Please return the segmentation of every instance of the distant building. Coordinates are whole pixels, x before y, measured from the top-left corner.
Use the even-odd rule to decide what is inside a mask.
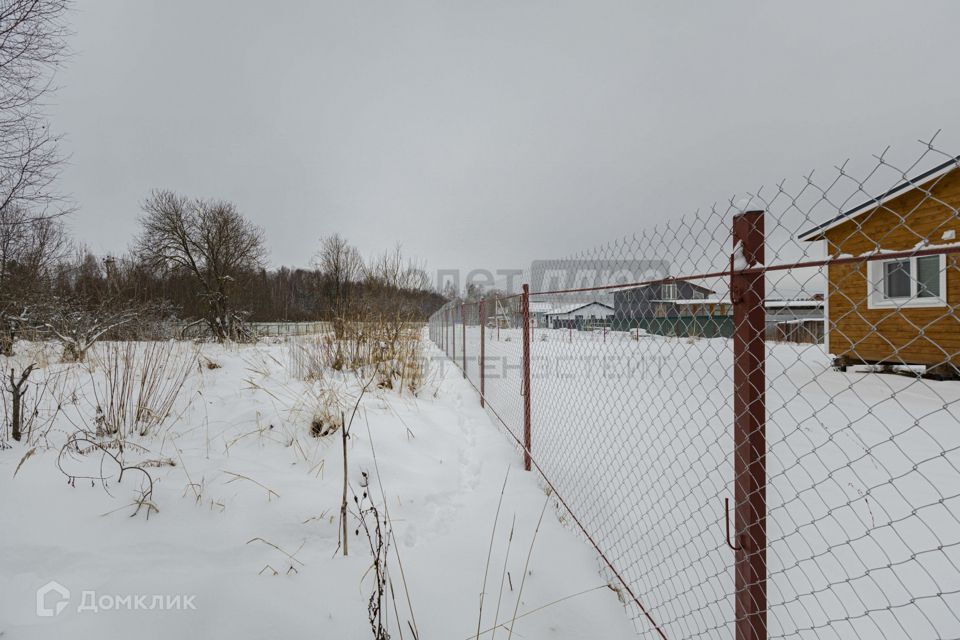
[[[684,281],[645,285],[621,290],[614,293],[614,324],[620,326],[627,327],[639,321],[645,321],[656,318],[675,318],[682,315],[683,303],[700,303],[706,301],[715,292],[707,288]]]
[[[532,326],[537,327],[547,327],[547,315],[553,310],[555,305],[551,302],[537,301],[531,300],[528,304],[529,312]]]
[[[546,326],[556,329],[563,328],[583,329],[598,326],[608,326],[614,314],[614,308],[604,303],[594,301],[586,303],[576,303],[562,307],[557,307],[545,314]]]
[[[638,287],[616,292],[614,296],[615,315],[612,327],[622,330],[640,328],[654,334],[676,336],[729,337],[733,334],[732,305],[728,298],[710,297],[714,292],[706,288],[686,282],[676,282]],[[803,342],[822,342],[823,330],[812,326],[817,322],[822,323],[824,302],[821,295],[810,298],[794,299],[769,299],[765,301],[767,339],[793,339],[802,334],[795,327],[778,330],[778,324],[803,322]]]

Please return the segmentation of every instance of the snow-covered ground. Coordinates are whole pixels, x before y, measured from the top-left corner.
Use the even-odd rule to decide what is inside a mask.
[[[354,514],[350,518],[349,557],[338,554],[338,521],[343,469],[340,433],[318,438],[309,435],[311,417],[324,389],[335,389],[348,413],[361,385],[355,378],[331,373],[324,381],[309,383],[291,377],[287,344],[265,342],[241,347],[202,346],[201,361],[220,368],[195,367],[167,423],[148,436],[131,436],[123,454],[126,465],[150,459],[157,513],[131,515],[144,477],[128,470],[119,484],[111,460],[95,452],[63,459],[66,474],[111,476],[107,486],[79,478],[71,482],[57,466],[59,447],[79,424],[92,429],[97,401],[91,396],[98,370],[87,374],[88,365],[44,363],[35,380],[60,373],[55,388],[65,406],[49,436],[24,460],[29,447],[20,442],[0,452],[0,635],[5,639],[60,638],[372,638],[367,608],[374,581],[369,546]],[[634,637],[633,628],[616,593],[599,573],[594,551],[562,521],[534,475],[523,472],[516,451],[479,406],[475,393],[447,361],[435,357],[427,383],[418,394],[376,389],[362,397],[348,444],[350,489],[389,511],[395,543],[389,555],[389,575],[396,598],[387,605],[390,637],[429,639],[475,638],[484,576],[488,573],[481,632],[516,615],[515,638],[581,639]],[[40,604],[36,591],[52,580],[69,590],[69,600],[58,615],[38,616],[38,604],[55,611],[62,597],[50,592]],[[17,361],[45,358],[37,345],[20,344]],[[494,519],[506,477],[499,519]],[[545,503],[547,511],[531,546]]]
[[[769,624],[771,637],[810,638],[960,638],[960,408],[960,384],[873,373],[863,366],[837,373],[821,346],[767,343],[767,375]],[[532,342],[532,454],[595,541],[618,569],[668,638],[732,638],[734,555],[725,542],[724,499],[733,497],[732,438],[732,354],[729,340],[673,338],[612,333],[535,329]],[[521,361],[522,338],[518,329],[488,329],[486,344],[486,392],[491,410],[517,435],[522,434]],[[479,327],[466,327],[467,374],[478,385]],[[654,638],[649,621],[634,607],[638,631]],[[456,362],[461,363],[463,327],[457,326]]]

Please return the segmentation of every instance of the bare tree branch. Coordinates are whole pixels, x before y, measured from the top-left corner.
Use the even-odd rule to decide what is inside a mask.
[[[43,111],[43,101],[52,88],[52,74],[64,58],[66,33],[65,18],[70,0],[0,0],[0,211],[15,205],[29,208],[34,217],[50,217],[64,214],[63,199],[55,193],[52,187],[62,161],[57,148],[59,138],[51,133]]]

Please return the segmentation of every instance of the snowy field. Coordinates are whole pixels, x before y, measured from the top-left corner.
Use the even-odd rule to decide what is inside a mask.
[[[870,372],[865,366],[835,373],[821,346],[767,343],[769,601],[771,638],[959,638],[960,628],[960,384]],[[733,498],[732,441],[732,354],[729,340],[672,338],[614,333],[535,329],[532,342],[532,450],[536,461],[669,638],[732,638],[733,551],[725,543],[724,498]],[[486,329],[486,395],[491,409],[517,437],[522,433],[521,331]],[[478,386],[479,327],[467,327],[467,372]],[[642,636],[655,637],[650,624],[636,607],[631,613]],[[458,325],[456,363],[461,363],[462,329]]]
[[[15,362],[3,361],[4,369],[37,360],[41,365],[33,380],[44,381],[62,407],[52,425],[42,422],[51,405],[41,409],[32,444],[16,443],[0,452],[0,550],[0,637],[5,639],[201,638],[372,638],[367,609],[374,582],[369,546],[354,514],[350,518],[349,557],[338,554],[338,521],[343,469],[340,434],[311,437],[310,424],[317,404],[334,392],[348,415],[362,385],[352,376],[329,372],[322,381],[305,382],[290,376],[288,345],[278,340],[228,348],[204,344],[197,355],[186,342],[175,350],[177,358],[198,358],[168,416],[146,435],[127,435],[121,456],[126,466],[142,465],[153,479],[152,510],[133,506],[144,487],[144,476],[128,469],[120,483],[116,464],[98,451],[65,455],[58,469],[59,449],[78,426],[93,430],[104,394],[105,373],[94,355],[86,365],[60,365],[52,347],[19,342]],[[488,573],[480,637],[489,638],[495,619],[508,625],[516,610],[514,637],[562,639],[634,638],[633,627],[616,593],[599,573],[594,551],[563,523],[534,475],[522,471],[516,451],[479,406],[473,389],[438,355],[420,392],[375,389],[362,397],[348,444],[350,491],[388,509],[393,532],[388,575],[393,588],[386,615],[391,639],[408,638],[456,640],[476,637],[484,577]],[[69,590],[69,600],[52,593],[37,603],[37,589],[53,580]],[[38,604],[56,613],[58,600],[67,602],[58,615],[38,616]],[[106,475],[106,486],[83,476]],[[494,519],[506,477],[499,519]],[[495,635],[509,637],[503,626]]]

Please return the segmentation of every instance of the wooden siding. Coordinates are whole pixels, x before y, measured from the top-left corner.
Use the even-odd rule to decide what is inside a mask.
[[[925,308],[868,309],[868,272],[866,263],[828,266],[828,349],[833,354],[853,361],[933,365],[949,362],[960,365],[960,323],[957,316],[960,299],[960,259],[957,254],[946,254],[946,306]],[[960,220],[957,210],[960,205],[960,171],[954,170],[924,189],[931,191],[932,197],[920,190],[910,191],[888,202],[880,208],[854,218],[826,232],[828,254],[834,257],[844,254],[855,255],[882,250],[903,251],[912,249],[925,239],[934,244],[957,241],[942,239],[943,232],[953,230],[960,240]]]

